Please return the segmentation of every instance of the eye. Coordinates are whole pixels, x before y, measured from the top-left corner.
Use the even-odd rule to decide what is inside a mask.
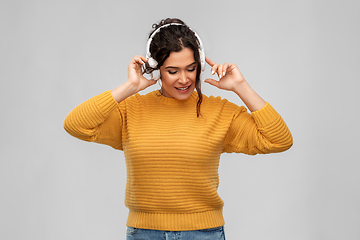
[[[176,71],[168,71],[169,74],[176,74],[178,72]]]
[[[188,69],[189,72],[191,72],[195,71],[196,67],[195,67],[191,69]]]

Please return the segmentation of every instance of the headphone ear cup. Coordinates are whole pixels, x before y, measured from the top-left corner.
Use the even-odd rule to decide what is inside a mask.
[[[158,63],[157,62],[156,60],[151,57],[148,59],[148,63],[151,68],[156,68]]]
[[[160,79],[161,78],[160,71],[161,70],[154,70],[151,74],[152,79],[156,80],[156,81]]]

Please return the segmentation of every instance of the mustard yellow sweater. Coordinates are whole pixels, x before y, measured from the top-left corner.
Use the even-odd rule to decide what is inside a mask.
[[[151,92],[145,95],[136,94],[119,103],[114,100],[109,90],[90,99],[76,107],[65,119],[64,127],[69,134],[83,140],[109,145],[116,149],[123,150],[125,156],[127,169],[127,181],[125,199],[125,204],[129,209],[127,225],[132,227],[141,228],[174,231],[194,230],[217,227],[225,224],[222,213],[223,203],[217,192],[219,183],[218,170],[220,154],[226,152],[233,152],[249,154],[279,152],[287,150],[292,144],[292,136],[286,125],[279,114],[267,103],[265,107],[249,115],[245,107],[240,107],[219,97],[208,97],[204,95],[201,107],[201,116],[197,117],[196,112],[197,92],[193,93],[189,99],[182,101],[160,95],[158,91]]]

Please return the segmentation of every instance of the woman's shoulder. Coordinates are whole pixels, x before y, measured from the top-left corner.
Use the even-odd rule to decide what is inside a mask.
[[[147,93],[143,94],[137,93],[125,99],[122,103],[125,104],[137,104],[139,103],[152,101],[157,96],[157,92],[159,91],[154,91]]]
[[[232,102],[231,102],[225,98],[223,98],[220,96],[214,96],[212,95],[208,96],[204,94],[202,94],[203,98],[203,104],[211,108],[217,108],[226,109],[234,111],[238,111],[242,112],[243,111],[247,111],[246,107],[242,106],[240,106]]]

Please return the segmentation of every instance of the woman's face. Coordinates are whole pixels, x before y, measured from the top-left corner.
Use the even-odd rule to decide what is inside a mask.
[[[188,48],[184,48],[178,52],[171,52],[169,56],[164,63],[160,68],[162,87],[161,92],[165,97],[174,98],[180,100],[185,100],[189,98],[193,92],[195,88],[196,75],[196,71],[197,65],[194,58],[194,54],[192,50]]]

